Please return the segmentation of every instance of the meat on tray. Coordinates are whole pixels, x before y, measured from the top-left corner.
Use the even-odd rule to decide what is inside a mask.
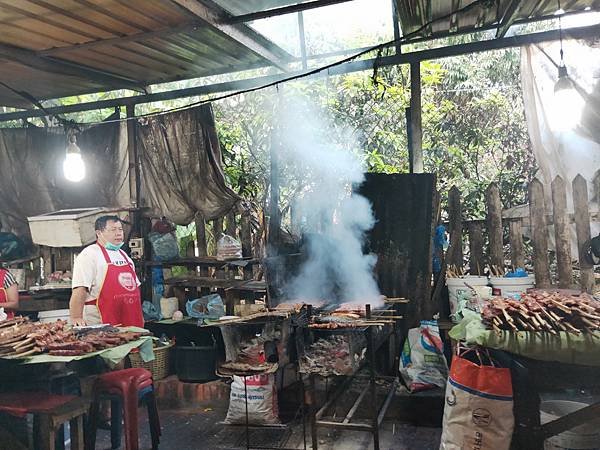
[[[102,330],[87,332],[81,335],[76,334],[72,329],[66,327],[67,323],[61,320],[51,323],[31,322],[25,317],[17,317],[8,321],[0,322],[0,357],[22,357],[46,352],[51,355],[62,356],[77,356],[120,345],[138,339],[143,333],[120,331],[116,328],[109,331]]]
[[[556,334],[561,331],[576,334],[584,332],[593,332],[600,329],[600,303],[587,294],[576,295],[566,295],[559,293],[540,291],[527,294],[523,294],[520,301],[512,299],[500,298],[491,300],[484,308],[482,312],[482,319],[486,327],[497,330],[528,331],[547,332],[551,334]]]

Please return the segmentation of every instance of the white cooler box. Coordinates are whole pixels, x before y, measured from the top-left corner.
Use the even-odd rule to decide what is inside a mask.
[[[81,247],[90,244],[96,240],[94,225],[95,220],[101,215],[108,214],[104,208],[81,208],[77,209],[67,209],[28,218],[32,239],[35,244],[53,247]]]

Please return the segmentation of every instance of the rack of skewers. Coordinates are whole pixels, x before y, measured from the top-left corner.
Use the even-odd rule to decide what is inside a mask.
[[[446,267],[446,277],[449,278],[458,278],[463,277],[467,274],[466,273],[462,267],[455,265],[451,264]]]
[[[117,346],[140,338],[143,333],[123,331],[110,326],[101,328],[77,331],[67,326],[66,322],[61,320],[51,323],[32,322],[26,317],[18,317],[0,322],[0,358],[21,358],[46,353],[55,356],[78,356]]]
[[[387,341],[392,345],[391,339],[398,330],[397,326],[402,319],[398,309],[409,301],[403,298],[383,298],[382,306],[373,309],[370,304],[343,304],[318,308],[308,308],[308,323],[307,327],[309,339],[303,353],[299,351],[300,363],[300,371],[304,376],[308,389],[306,393],[307,408],[311,404],[309,409],[312,434],[312,449],[318,450],[317,428],[337,428],[372,432],[374,440],[374,448],[379,448],[379,439],[378,428],[396,390],[396,377],[391,377],[389,385],[385,389],[385,400],[379,406],[377,400],[378,383],[386,377],[376,374],[375,352]],[[332,407],[342,396],[348,397],[353,395],[350,386],[361,378],[359,374],[365,369],[367,383],[362,385],[360,394],[355,397],[352,405],[345,415],[337,416]],[[328,377],[332,375],[344,375],[339,382],[334,382],[336,388],[324,404],[319,407],[316,392],[316,376]],[[371,398],[370,407],[362,405],[371,416],[366,423],[353,421],[353,417],[365,398]]]
[[[582,333],[592,333],[600,329],[600,303],[588,294],[566,295],[556,292],[539,291],[521,295],[521,301],[503,298],[498,298],[490,301],[484,308],[482,312],[482,321],[489,328],[498,331],[502,330],[544,332],[557,335],[561,331],[578,335]]]
[[[408,300],[401,298],[389,298],[385,297],[383,306],[372,309],[370,305],[357,303],[345,303],[331,307],[327,305],[320,308],[314,308],[309,306],[308,312],[309,320],[308,328],[316,330],[357,329],[363,329],[370,326],[377,326],[382,327],[396,324],[399,320],[403,319],[402,315],[399,315],[397,305],[406,304]]]

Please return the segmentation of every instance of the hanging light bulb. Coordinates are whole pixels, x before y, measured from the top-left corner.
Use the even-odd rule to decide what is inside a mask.
[[[82,157],[80,148],[76,145],[76,137],[74,133],[69,133],[69,143],[66,149],[66,156],[63,165],[63,170],[66,180],[73,182],[79,182],[84,179],[86,174],[85,165]]]
[[[570,78],[564,60],[561,19],[559,15],[560,60],[558,71],[558,79],[554,87],[554,113],[555,117],[554,124],[555,128],[560,132],[572,129],[577,125],[580,119],[584,104],[582,97],[577,91],[573,82]],[[558,0],[558,10],[561,11],[560,0]]]

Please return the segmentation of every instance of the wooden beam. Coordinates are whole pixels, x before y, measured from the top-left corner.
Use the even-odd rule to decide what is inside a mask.
[[[65,76],[69,76],[87,79],[115,88],[127,88],[139,91],[144,91],[143,87],[141,83],[132,79],[68,61],[38,55],[33,51],[5,44],[0,44],[0,58],[17,62],[21,64],[41,71],[53,73]]]
[[[372,68],[376,60],[380,68],[419,61],[430,60],[486,51],[559,40],[559,30],[548,31],[519,36],[476,42],[413,52],[376,59],[371,59],[348,62],[324,69],[315,69],[308,72],[307,79],[313,79],[373,69]],[[56,107],[45,108],[51,114],[62,114],[109,108],[131,104],[141,104],[181,98],[214,94],[247,89],[256,89],[262,86],[273,85],[295,77],[302,76],[306,71],[299,71],[286,74],[281,74],[233,81],[151,94],[124,97],[117,99],[106,100]],[[581,39],[591,38],[600,36],[600,25],[589,26],[563,30],[564,38]],[[0,114],[0,122],[5,121],[47,116],[47,113],[41,110],[27,110]]]
[[[520,7],[523,2],[520,0],[511,0],[510,4],[507,7],[500,21],[500,25],[497,29],[496,38],[502,38],[506,33],[515,20]]]
[[[259,56],[267,60],[275,66],[286,72],[288,71],[287,64],[289,57],[287,53],[255,31],[243,24],[230,24],[226,23],[228,16],[225,12],[207,6],[199,0],[170,0],[191,13],[199,19],[250,50]]]
[[[227,23],[233,24],[234,23],[242,23],[288,14],[331,5],[348,2],[352,0],[316,0],[313,1],[266,10],[247,14],[234,16],[227,20]]]
[[[423,173],[424,169],[423,165],[422,142],[422,121],[421,92],[421,84],[420,61],[410,63],[410,87],[411,91],[410,104],[410,120],[412,159],[412,173]]]

